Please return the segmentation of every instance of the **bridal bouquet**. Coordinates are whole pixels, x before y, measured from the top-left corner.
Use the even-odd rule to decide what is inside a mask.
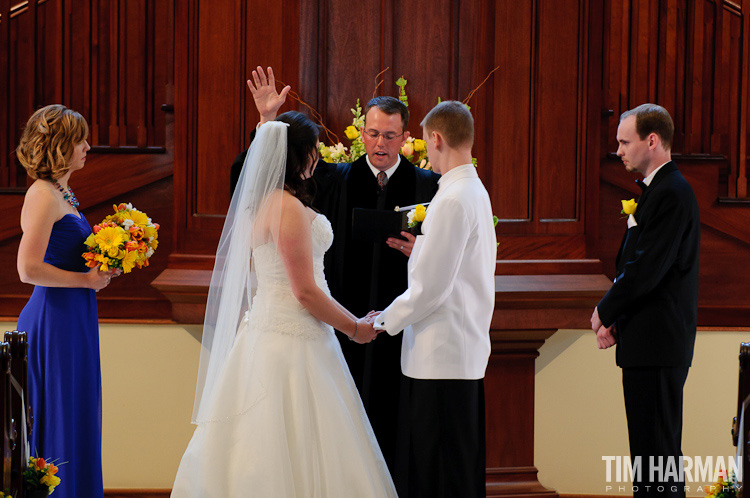
[[[136,209],[130,203],[113,205],[115,213],[106,217],[102,222],[93,227],[93,232],[84,242],[88,249],[83,255],[87,266],[91,268],[99,266],[102,271],[107,271],[111,269],[120,269],[125,273],[129,273],[134,267],[141,268],[149,265],[148,261],[158,246],[158,236],[159,224],[154,222],[144,213]]]
[[[52,494],[56,486],[60,485],[61,479],[55,475],[58,471],[58,467],[52,462],[46,462],[44,458],[34,457],[29,457],[28,465],[24,472],[24,477],[27,497],[33,491],[47,491],[48,494]]]

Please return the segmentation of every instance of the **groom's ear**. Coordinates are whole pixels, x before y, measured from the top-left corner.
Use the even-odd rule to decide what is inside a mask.
[[[441,133],[433,130],[431,133],[432,137],[433,136],[435,147],[438,150],[442,150],[443,147],[445,143],[445,140]]]

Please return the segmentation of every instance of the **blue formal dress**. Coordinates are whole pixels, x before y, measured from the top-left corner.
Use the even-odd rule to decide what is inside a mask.
[[[63,288],[35,286],[33,293],[19,317],[18,330],[27,332],[29,345],[28,362],[30,401],[34,420],[30,443],[31,453],[60,464],[58,475],[62,481],[53,494],[57,498],[103,498],[101,458],[101,383],[98,317],[95,291],[83,288]],[[82,272],[89,271],[82,256],[85,251],[84,241],[91,232],[91,227],[83,216],[68,214],[53,225],[44,261],[64,270]]]

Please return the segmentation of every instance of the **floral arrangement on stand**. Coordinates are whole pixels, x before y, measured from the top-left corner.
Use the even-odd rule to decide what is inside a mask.
[[[130,203],[113,205],[115,213],[106,217],[103,221],[93,227],[93,232],[84,242],[88,249],[83,255],[87,266],[91,268],[99,266],[102,271],[107,271],[111,269],[119,269],[128,274],[134,267],[141,268],[148,266],[150,258],[158,246],[158,236],[159,224],[154,222],[143,212],[136,209]]]
[[[61,479],[57,476],[58,468],[53,462],[47,462],[44,458],[36,457],[30,457],[28,461],[28,465],[24,472],[24,478],[27,497],[40,496],[46,496],[53,493],[56,486],[60,485]]]
[[[357,99],[356,106],[350,110],[353,115],[352,124],[345,129],[345,135],[351,142],[350,147],[344,146],[341,141],[331,146],[327,146],[322,142],[318,142],[318,149],[321,156],[326,162],[334,163],[353,162],[366,153],[360,130],[364,127],[364,117],[359,99]],[[431,169],[427,155],[425,141],[409,136],[399,152],[414,164],[422,168]],[[399,89],[399,98],[408,108],[408,99],[405,89],[407,81],[403,76],[395,82]]]

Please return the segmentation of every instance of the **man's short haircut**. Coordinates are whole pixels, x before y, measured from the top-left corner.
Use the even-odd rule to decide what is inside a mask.
[[[410,117],[407,107],[398,99],[390,96],[377,96],[370,100],[367,104],[364,110],[365,122],[368,111],[373,107],[377,107],[379,110],[388,115],[400,114],[402,123],[402,131],[405,131]]]
[[[454,148],[466,146],[472,147],[474,140],[474,120],[467,106],[461,102],[455,101],[443,101],[429,111],[421,123],[421,126],[428,132],[437,131],[444,137],[449,147]]]
[[[660,139],[665,150],[671,150],[674,134],[674,125],[671,117],[665,108],[655,104],[646,103],[624,112],[620,117],[620,122],[632,115],[635,116],[635,129],[641,140],[643,140],[652,133],[655,133]]]

